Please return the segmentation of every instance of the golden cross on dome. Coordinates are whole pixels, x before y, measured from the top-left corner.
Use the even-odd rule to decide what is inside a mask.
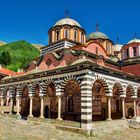
[[[96,27],[96,31],[99,31],[99,24],[97,22]]]
[[[69,16],[69,10],[67,8],[65,12],[65,17],[68,18]]]

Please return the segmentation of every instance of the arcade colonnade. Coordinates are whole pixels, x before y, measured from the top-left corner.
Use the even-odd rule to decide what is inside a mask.
[[[137,96],[138,84],[134,82],[120,79],[115,77],[111,77],[104,75],[96,74],[94,75],[90,72],[86,72],[85,74],[79,75],[68,75],[64,77],[55,79],[51,78],[47,78],[42,80],[37,79],[32,82],[27,81],[14,83],[4,84],[0,86],[1,90],[1,113],[5,113],[4,106],[10,106],[10,114],[14,113],[14,106],[16,109],[16,115],[22,115],[22,113],[27,117],[34,117],[32,116],[43,118],[46,116],[52,118],[60,120],[64,119],[65,120],[72,120],[81,122],[81,128],[87,130],[92,128],[92,121],[97,120],[112,120],[113,115],[117,117],[117,115],[123,119],[127,117],[132,117],[132,116],[136,117],[137,113],[136,106]],[[127,113],[127,110],[130,110],[130,114]],[[128,105],[130,108],[126,109]],[[121,114],[118,113],[121,111]]]

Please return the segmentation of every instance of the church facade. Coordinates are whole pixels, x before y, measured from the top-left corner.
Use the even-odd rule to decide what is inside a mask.
[[[118,119],[125,119],[140,116],[140,70],[139,58],[140,56],[140,40],[135,38],[124,45],[118,44],[114,44],[112,40],[110,40],[106,34],[99,32],[97,27],[96,31],[87,36],[86,37],[86,32],[77,21],[67,17],[56,22],[53,27],[50,28],[48,32],[49,38],[49,45],[42,47],[42,52],[40,57],[30,63],[28,67],[24,73],[3,78],[0,82],[1,113],[15,113],[23,117],[32,117],[49,118],[61,120],[67,120],[76,121],[81,123],[81,129],[86,130],[92,129],[92,122],[96,121]]]

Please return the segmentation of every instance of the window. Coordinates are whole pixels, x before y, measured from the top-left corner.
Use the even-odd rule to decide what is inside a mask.
[[[58,28],[56,31],[56,41],[60,40],[60,30]]]
[[[49,67],[51,64],[52,62],[49,58],[46,62],[46,65]]]
[[[69,29],[67,28],[65,29],[64,30],[64,38],[69,38]]]
[[[82,32],[81,37],[81,43],[82,43],[86,42],[84,40],[84,34]]]
[[[74,33],[74,41],[78,41],[78,32],[75,28]]]
[[[110,54],[110,45],[107,41],[106,43],[106,50],[107,54]]]
[[[126,49],[126,58],[130,57],[129,56],[129,49]]]
[[[96,55],[98,55],[98,48],[96,46]]]
[[[137,48],[135,46],[133,49],[133,55],[134,57],[137,56]]]

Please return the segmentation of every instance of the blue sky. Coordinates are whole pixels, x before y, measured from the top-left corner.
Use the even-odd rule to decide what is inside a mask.
[[[118,35],[120,43],[127,43],[130,39],[134,38],[133,35],[135,33],[137,34],[137,38],[140,38],[140,12],[139,8],[140,2],[139,0],[0,0],[0,40],[7,42],[11,42],[19,40],[25,40],[31,43],[35,43],[47,45],[48,39],[47,33],[50,27],[58,20],[65,17],[65,13],[66,9],[69,9],[69,14],[70,18],[77,20],[86,31],[87,35],[95,31],[95,26],[98,21],[99,25],[99,30],[107,34],[111,40],[116,41],[116,38]]]

